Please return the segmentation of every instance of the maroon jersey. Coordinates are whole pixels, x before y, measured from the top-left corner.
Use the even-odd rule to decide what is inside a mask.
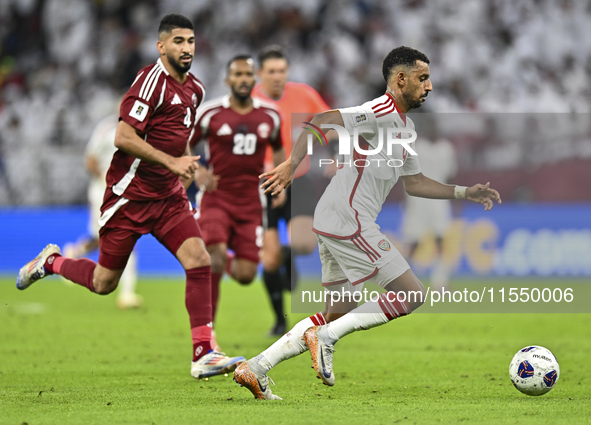
[[[183,85],[178,83],[166,70],[160,59],[156,63],[143,68],[138,74],[134,82],[122,100],[120,111],[120,119],[137,129],[140,136],[155,148],[175,157],[179,157],[183,155],[193,132],[197,107],[201,104],[205,94],[204,86],[189,72]],[[151,200],[167,198],[179,190],[183,190],[179,178],[163,166],[147,163],[118,149],[113,157],[107,176],[107,184],[115,194],[133,200]]]
[[[195,131],[192,144],[196,144],[202,138],[207,139],[209,146],[209,166],[215,175],[220,176],[217,191],[203,195],[211,195],[236,204],[251,205],[254,199],[259,200],[259,176],[263,171],[266,149],[269,144],[275,149],[282,148],[281,131],[281,121],[279,113],[273,105],[265,103],[257,99],[253,99],[253,108],[249,113],[242,115],[231,109],[229,95],[205,103],[198,109]]]

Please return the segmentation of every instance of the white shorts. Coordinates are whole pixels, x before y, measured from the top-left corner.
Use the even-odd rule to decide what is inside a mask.
[[[384,287],[411,268],[400,253],[376,227],[364,231],[355,238],[343,240],[317,234],[320,258],[322,263],[322,285],[329,291],[337,290],[362,291],[364,282],[370,280],[380,286]]]
[[[402,231],[404,239],[407,243],[415,243],[420,241],[427,233],[431,232],[437,237],[442,237],[451,223],[451,202],[444,200],[435,200],[416,198],[417,199],[408,200],[402,224]]]

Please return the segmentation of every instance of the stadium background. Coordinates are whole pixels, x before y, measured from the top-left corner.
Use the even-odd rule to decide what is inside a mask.
[[[478,208],[457,202],[448,258],[462,275],[591,276],[591,147],[590,92],[591,72],[591,2],[579,1],[420,1],[300,1],[297,6],[269,0],[247,2],[170,0],[135,2],[123,0],[0,0],[0,273],[13,274],[48,242],[62,244],[77,238],[87,229],[86,190],[88,179],[83,165],[84,147],[95,124],[112,110],[120,94],[128,88],[139,69],[155,60],[156,24],[165,13],[183,13],[194,21],[197,47],[192,70],[206,85],[208,99],[224,94],[225,63],[234,53],[255,53],[266,44],[281,44],[291,59],[290,79],[313,85],[332,107],[357,105],[384,92],[380,63],[391,48],[406,44],[425,52],[430,58],[434,90],[422,110],[435,115],[441,134],[455,145],[459,168],[455,181],[464,184],[489,181],[502,193],[504,204],[486,215]],[[139,242],[140,273],[172,274],[182,272],[174,259],[150,237]],[[402,192],[397,186],[379,220],[396,245],[399,240]],[[431,241],[426,241],[414,260],[419,271],[429,270]],[[317,255],[299,260],[303,274],[318,273]]]

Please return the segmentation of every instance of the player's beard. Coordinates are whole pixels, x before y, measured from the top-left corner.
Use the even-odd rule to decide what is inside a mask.
[[[168,61],[171,65],[179,74],[183,74],[189,71],[191,67],[192,61],[186,64],[184,64],[180,62],[180,57],[178,61],[169,55],[167,55]]]
[[[403,98],[406,105],[408,105],[409,109],[414,109],[418,108],[422,105],[421,98],[415,100],[408,95],[404,93],[403,94]]]
[[[251,96],[252,91],[253,87],[249,87],[248,93],[240,93],[236,88],[235,90],[232,86],[232,93],[235,99],[236,98],[239,102],[243,103],[247,101]],[[239,86],[238,89],[240,88]]]

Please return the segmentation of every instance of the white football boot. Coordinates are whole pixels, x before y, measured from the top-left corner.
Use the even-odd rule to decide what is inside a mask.
[[[270,378],[265,374],[255,373],[250,367],[249,362],[257,361],[255,357],[248,362],[242,362],[234,372],[234,381],[242,387],[244,387],[251,391],[256,399],[269,400],[282,400],[282,398],[272,393],[269,384]]]
[[[57,245],[49,244],[40,252],[38,256],[21,268],[17,277],[16,286],[19,290],[23,290],[27,288],[35,282],[47,276],[48,275],[44,266],[48,257],[53,254],[61,254],[61,250]]]
[[[333,371],[333,360],[334,346],[326,343],[318,333],[319,326],[313,326],[306,330],[302,338],[306,345],[309,349],[313,363],[313,367],[317,373],[318,378],[322,380],[325,385],[332,386],[335,384],[335,377]]]
[[[231,358],[220,352],[215,351],[211,351],[192,363],[191,370],[191,375],[195,378],[199,379],[217,375],[225,374],[234,371],[238,364],[245,361],[245,358],[241,356]]]

